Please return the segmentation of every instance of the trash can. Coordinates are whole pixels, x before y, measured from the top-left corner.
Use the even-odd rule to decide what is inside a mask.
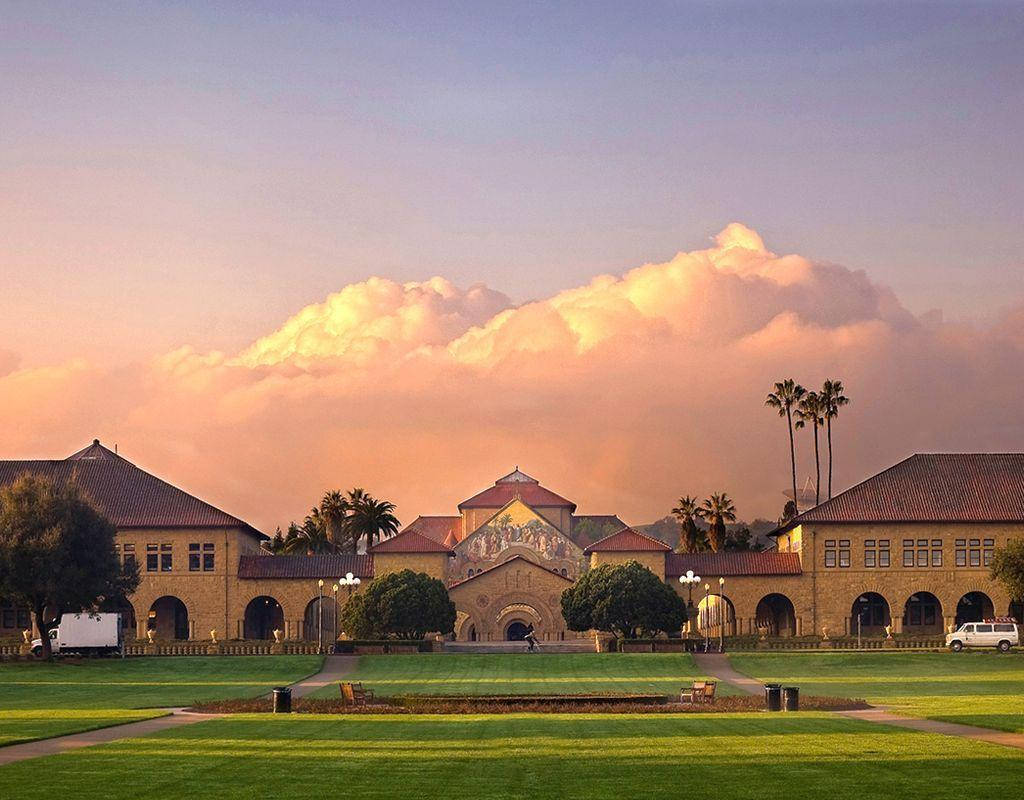
[[[769,711],[780,711],[782,706],[782,687],[778,684],[765,684],[765,695],[766,709]]]
[[[799,688],[794,686],[788,686],[782,688],[782,696],[784,710],[788,712],[799,710]]]
[[[291,689],[287,687],[277,687],[273,689],[273,713],[291,713]]]

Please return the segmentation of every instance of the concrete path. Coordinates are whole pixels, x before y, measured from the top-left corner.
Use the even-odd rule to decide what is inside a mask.
[[[0,766],[6,764],[128,738],[133,738],[169,729],[217,718],[224,715],[188,712],[180,708],[167,708],[165,716],[146,720],[8,746],[0,747]],[[359,656],[326,656],[322,671],[291,685],[293,697],[302,697],[323,686],[340,680],[353,669]]]
[[[952,723],[906,716],[881,706],[869,709],[833,712],[848,718],[880,724],[891,725],[923,732],[940,734],[987,742],[1024,750],[1024,734],[1010,733],[956,723]],[[693,657],[699,671],[738,688],[751,695],[763,694],[763,684],[735,670],[724,654],[700,654],[694,653]]]

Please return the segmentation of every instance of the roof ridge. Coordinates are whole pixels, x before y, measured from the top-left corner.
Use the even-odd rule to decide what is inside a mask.
[[[597,546],[626,533],[630,533],[641,538],[663,547],[666,552],[671,552],[672,548],[667,543],[662,540],[636,530],[629,525],[625,525],[624,527],[617,531],[604,537],[585,548],[585,553],[594,551]]]

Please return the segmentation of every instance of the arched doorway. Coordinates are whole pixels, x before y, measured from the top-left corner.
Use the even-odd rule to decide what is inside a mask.
[[[468,640],[473,642],[477,641],[477,632],[475,624],[471,624],[468,629]]]
[[[304,628],[303,639],[315,642],[319,639],[326,645],[335,641],[336,635],[341,633],[338,627],[340,615],[337,602],[332,597],[324,596],[322,600],[318,597],[314,598],[307,604],[304,615]]]
[[[273,638],[273,630],[284,630],[284,614],[281,605],[275,598],[268,596],[258,596],[249,602],[245,610],[243,626],[243,637],[247,639],[268,640]]]
[[[850,620],[850,634],[855,636],[859,633],[870,636],[884,635],[886,626],[891,625],[891,616],[888,602],[880,594],[873,592],[865,592],[857,597],[852,605]]]
[[[509,641],[523,641],[530,628],[528,624],[520,620],[514,620],[506,626],[505,639]]]
[[[147,624],[147,629],[152,630],[156,639],[174,639],[187,640],[189,636],[189,622],[187,608],[181,600],[173,596],[163,596],[155,601],[149,609]]]
[[[794,606],[787,596],[777,593],[771,593],[762,598],[757,605],[755,613],[757,629],[767,629],[768,636],[794,636],[796,631],[796,620]]]
[[[697,624],[700,632],[713,637],[721,634],[727,636],[735,636],[735,609],[729,598],[723,595],[711,594],[701,599],[697,607]]]
[[[994,617],[994,609],[992,601],[985,593],[978,591],[973,591],[962,596],[957,604],[956,615],[956,624],[958,628],[963,623],[980,621]]]
[[[929,592],[916,592],[908,598],[904,607],[903,622],[903,634],[934,634],[943,632],[943,620],[941,603],[935,595]]]

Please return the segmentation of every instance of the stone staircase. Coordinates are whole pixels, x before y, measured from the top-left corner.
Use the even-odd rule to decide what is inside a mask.
[[[494,641],[490,642],[444,642],[444,653],[515,653],[528,654],[526,643],[521,641]],[[591,639],[571,639],[567,640],[538,642],[538,652],[543,653],[595,653],[595,642]]]

